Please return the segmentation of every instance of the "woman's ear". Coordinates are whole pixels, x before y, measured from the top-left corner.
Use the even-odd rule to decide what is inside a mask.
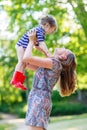
[[[66,60],[67,58],[67,56],[66,55],[63,55],[59,56],[59,59],[62,60]]]

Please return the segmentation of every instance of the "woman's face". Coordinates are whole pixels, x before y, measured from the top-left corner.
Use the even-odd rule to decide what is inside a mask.
[[[68,54],[72,53],[71,52],[70,50],[63,48],[56,48],[54,52],[54,56],[57,60],[59,58],[65,60],[67,59]]]

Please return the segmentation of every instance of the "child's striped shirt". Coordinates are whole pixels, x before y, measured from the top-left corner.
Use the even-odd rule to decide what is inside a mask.
[[[45,38],[45,34],[43,29],[39,26],[38,26],[35,28],[36,30],[37,44],[35,45],[39,45],[39,42],[43,42]],[[24,34],[17,43],[18,46],[22,46],[23,48],[27,48],[27,47],[29,43],[29,32],[28,32]]]

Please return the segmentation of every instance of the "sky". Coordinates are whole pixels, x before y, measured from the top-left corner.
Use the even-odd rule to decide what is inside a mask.
[[[0,34],[0,39],[12,39],[10,38],[14,36],[14,33],[10,33],[8,30],[8,28],[9,20],[10,20],[6,12],[7,11],[2,10],[2,8],[0,8]],[[4,0],[0,2],[0,7],[3,5],[6,5],[4,4],[11,6],[11,4],[10,0]]]

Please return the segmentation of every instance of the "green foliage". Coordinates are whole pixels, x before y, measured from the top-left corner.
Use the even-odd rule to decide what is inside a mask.
[[[52,93],[52,102],[57,102],[62,100],[62,98],[59,94],[58,91],[54,90]]]
[[[7,19],[9,19],[9,25],[7,29],[7,30],[11,32],[15,32],[16,36],[17,37],[10,37],[14,40],[9,40],[6,36],[3,40],[1,36],[0,39],[0,88],[0,105],[4,106],[3,105],[3,101],[8,107],[7,110],[8,112],[9,104],[20,103],[26,101],[27,96],[29,92],[23,92],[10,86],[10,82],[15,68],[15,66],[17,63],[17,57],[15,47],[16,42],[17,42],[24,33],[33,27],[35,27],[38,23],[41,16],[45,14],[50,14],[54,16],[56,20],[58,25],[58,29],[55,34],[53,34],[46,36],[46,43],[49,49],[53,54],[55,47],[61,47],[63,46],[70,49],[71,50],[75,53],[77,61],[77,71],[78,77],[77,75],[78,82],[78,86],[80,89],[87,88],[87,72],[86,74],[87,68],[87,64],[86,62],[87,56],[87,11],[85,10],[86,4],[81,0],[77,1],[73,0],[68,1],[66,0],[66,4],[63,0],[61,2],[54,0],[47,0],[43,1],[35,0],[37,1],[31,0],[33,1],[27,0],[14,0],[16,1],[10,0],[10,4],[4,4],[0,3],[0,10],[6,12],[8,16],[7,15]],[[28,87],[28,91],[31,89],[34,72],[30,71],[31,70],[26,70],[26,74],[27,78],[24,84]],[[66,99],[62,99],[55,91],[56,95],[56,98],[54,93],[53,92],[52,98],[53,102],[60,101]],[[35,50],[33,51],[34,55],[43,56],[39,51]],[[74,2],[76,6],[74,6]],[[70,98],[66,98],[68,100]],[[5,0],[0,1],[1,2]]]
[[[65,98],[60,97],[57,91],[55,91],[57,90],[53,91],[52,96],[52,107],[51,116],[55,116],[68,115],[75,115],[85,113],[87,113],[87,100],[86,102],[87,96],[87,91],[86,93],[84,89],[84,91],[83,90],[80,92],[85,92],[82,94],[84,95],[83,100],[84,98],[84,102],[79,102],[77,99],[77,93],[74,94],[69,97],[63,97]],[[7,113],[15,114],[19,117],[21,118],[25,118],[26,113],[27,109],[27,100],[26,102],[24,101],[18,103],[16,103],[18,102],[6,104],[4,101],[3,103],[0,107],[0,111]]]
[[[52,109],[51,116],[55,116],[64,115],[74,115],[78,114],[87,113],[87,106],[80,103],[69,102],[65,101],[67,102],[62,102],[62,101],[58,103],[54,103]]]
[[[24,118],[26,114],[27,106],[26,104],[28,104],[24,102],[24,101],[22,102],[18,102],[20,103],[15,102],[17,103],[13,103],[9,104],[11,103],[8,104],[4,102],[3,103],[0,107],[0,111],[6,113],[14,114],[18,116],[20,118]]]
[[[84,101],[83,102],[79,102],[76,97],[77,97],[77,92],[76,92],[70,96],[68,97],[61,97],[56,89],[54,92],[53,90],[52,96],[52,100],[53,104],[52,105],[52,109],[51,116],[55,116],[68,115],[74,115],[78,114],[87,113],[87,101],[86,103],[87,95],[87,91],[85,90],[81,90],[81,92],[82,92],[84,96],[82,96]]]
[[[13,125],[9,124],[0,124],[0,130],[4,130],[8,129],[11,130],[12,127],[13,129]]]

